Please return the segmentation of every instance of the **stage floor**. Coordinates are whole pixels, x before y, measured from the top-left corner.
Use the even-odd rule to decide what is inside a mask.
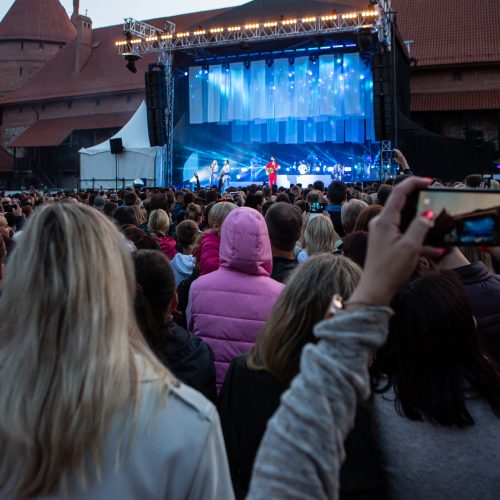
[[[312,184],[316,181],[321,180],[327,187],[332,181],[331,175],[277,175],[277,183],[278,187],[290,188],[291,185],[301,184],[303,188],[306,187],[310,184]],[[235,181],[231,180],[229,184],[232,187],[246,187],[252,184],[260,185],[264,183],[268,184],[268,180],[264,181],[261,180],[257,181]]]

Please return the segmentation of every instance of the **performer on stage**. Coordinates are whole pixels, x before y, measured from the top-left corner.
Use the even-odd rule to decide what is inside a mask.
[[[214,185],[217,179],[217,175],[219,168],[217,160],[213,160],[213,161],[209,167],[210,173],[210,186]]]
[[[274,156],[272,156],[270,161],[266,166],[266,173],[268,176],[271,189],[273,185],[277,185],[277,171],[281,168],[277,162],[276,161]]]
[[[230,171],[231,169],[230,164],[228,160],[225,160],[222,168],[221,172],[224,176],[223,184],[222,185],[225,190],[230,184]]]

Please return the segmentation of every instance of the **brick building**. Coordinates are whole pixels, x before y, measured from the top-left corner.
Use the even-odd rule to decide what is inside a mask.
[[[117,56],[114,42],[122,37],[122,25],[92,30],[92,20],[78,12],[79,1],[75,0],[71,20],[58,0],[16,0],[0,24],[0,183],[8,177],[15,184],[28,184],[33,175],[46,185],[76,185],[79,173],[78,150],[107,139],[126,123],[144,97],[144,71],[153,58],[141,60],[136,75],[127,71],[122,59]],[[412,119],[428,130],[451,137],[468,140],[472,148],[482,148],[485,140],[493,142],[498,156],[500,120],[500,12],[497,0],[483,0],[475,7],[464,0],[393,0],[399,31],[415,61],[412,71]],[[205,28],[232,8],[173,17],[179,32],[202,24]],[[367,6],[368,0],[338,0],[330,4],[338,9],[364,10]],[[254,17],[264,19],[263,9],[251,11]],[[161,28],[164,19],[148,21]]]
[[[0,84],[0,160],[0,180],[10,178],[13,185],[28,185],[33,178],[46,185],[62,186],[76,186],[79,178],[79,161],[78,150],[106,140],[119,130],[130,118],[144,98],[144,71],[134,74],[126,70],[122,59],[117,54],[114,42],[123,36],[121,25],[92,30],[92,20],[78,13],[78,1],[74,1],[75,8],[71,20],[58,0],[17,0],[0,24]],[[201,22],[220,11],[213,11],[172,18],[180,30]],[[25,51],[28,47],[39,57],[24,59]],[[141,71],[155,58],[141,60]],[[150,22],[162,27],[163,19]],[[22,66],[24,78],[18,77]]]
[[[412,118],[427,129],[451,137],[472,141],[480,147],[482,141],[494,142],[498,158],[500,127],[500,3],[496,0],[483,0],[475,3],[462,0],[394,0],[395,9],[398,13],[399,28],[409,47],[410,55],[417,61],[412,73],[411,91],[412,95]]]

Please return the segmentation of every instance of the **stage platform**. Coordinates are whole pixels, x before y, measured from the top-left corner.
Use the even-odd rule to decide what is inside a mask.
[[[277,175],[277,183],[278,187],[290,188],[291,185],[301,184],[303,188],[306,187],[310,184],[313,184],[315,181],[320,180],[327,186],[333,181],[330,175]],[[252,181],[248,180],[246,181],[230,181],[230,187],[247,187],[253,184],[261,185],[265,182],[267,184],[269,180],[263,181],[262,180],[256,181]]]

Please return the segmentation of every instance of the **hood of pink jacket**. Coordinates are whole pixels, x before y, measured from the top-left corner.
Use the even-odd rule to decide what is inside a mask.
[[[253,275],[270,276],[272,269],[272,252],[267,227],[263,216],[253,208],[243,207],[234,210],[228,215],[223,224],[221,230],[220,261],[221,267],[232,269],[247,274]]]

